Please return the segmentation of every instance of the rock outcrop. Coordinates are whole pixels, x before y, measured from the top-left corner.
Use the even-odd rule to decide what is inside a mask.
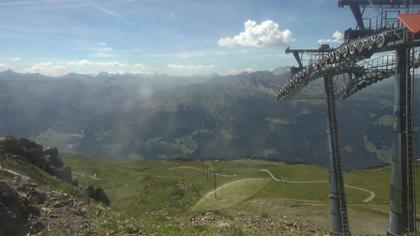
[[[7,184],[4,182],[0,182],[0,235],[24,235],[27,230],[27,224],[29,215],[28,208],[19,196],[17,192]]]
[[[95,228],[93,225],[92,215],[97,216],[105,209],[96,204],[92,204],[80,198],[76,198],[64,192],[55,190],[51,190],[51,186],[37,185],[28,177],[20,175],[3,167],[0,171],[0,203],[0,236],[47,235],[95,235]]]
[[[75,183],[72,179],[72,172],[70,167],[64,167],[64,161],[59,157],[59,153],[57,148],[49,148],[44,151],[42,146],[26,138],[17,139],[11,136],[2,143],[3,148],[0,150],[0,154],[7,155],[16,158],[20,158],[34,165],[50,174],[55,176],[60,179],[68,183]]]

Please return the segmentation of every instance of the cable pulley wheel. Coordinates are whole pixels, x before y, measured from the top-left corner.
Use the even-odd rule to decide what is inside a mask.
[[[365,41],[358,41],[356,44],[356,49],[358,53],[362,53],[363,52],[364,46],[366,43]]]
[[[385,44],[385,36],[384,34],[380,34],[380,36],[379,34],[375,40],[375,43],[378,48],[382,48]]]
[[[328,60],[331,64],[332,63],[335,61],[335,56],[334,52],[330,52],[328,55]]]
[[[366,45],[366,49],[370,51],[374,48],[375,41],[375,37],[371,37],[367,40]]]
[[[343,58],[347,58],[347,57],[349,53],[349,49],[348,45],[346,45],[342,47],[341,46],[340,53]]]
[[[350,55],[354,55],[356,52],[356,47],[357,47],[356,43],[351,43],[349,46],[349,51]]]

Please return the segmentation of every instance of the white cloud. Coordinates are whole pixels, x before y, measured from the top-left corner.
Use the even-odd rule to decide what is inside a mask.
[[[320,44],[337,43],[342,43],[344,38],[344,36],[341,32],[337,31],[336,31],[332,34],[332,38],[323,39],[319,39],[318,42]]]
[[[50,62],[45,62],[39,63],[34,65],[34,67],[38,67],[51,66],[53,63],[49,61]]]
[[[169,64],[161,71],[165,74],[174,75],[206,75],[211,74],[216,72],[216,70],[217,66],[212,64]]]
[[[99,42],[96,44],[102,47],[108,46],[107,45],[107,43],[103,42]]]
[[[131,66],[127,72],[129,73],[142,74],[151,74],[158,73],[160,70],[157,68],[150,67],[142,64],[135,64]]]
[[[34,73],[38,73],[51,76],[58,76],[66,74],[72,71],[78,73],[83,73],[94,74],[98,73],[102,71],[113,73],[128,73],[126,72],[134,73],[132,70],[133,65],[122,63],[118,61],[92,61],[84,59],[77,61],[70,61],[58,62],[54,63],[49,61],[35,64],[28,68],[23,69],[23,72]]]
[[[92,63],[88,60],[87,60],[83,59],[85,60],[75,61],[71,61],[67,63],[68,66],[72,66],[76,65],[81,66],[89,65]]]
[[[107,47],[102,47],[100,48],[94,48],[92,49],[94,52],[92,56],[93,57],[115,57],[117,56],[114,52],[113,48]]]
[[[101,7],[96,6],[93,8],[95,8],[99,11],[107,15],[112,16],[118,18],[120,18],[120,15],[115,12],[105,8],[101,8]]]
[[[22,59],[19,57],[15,57],[10,60],[14,61],[20,61]]]
[[[81,70],[86,73],[97,73],[101,71],[104,71],[112,73],[123,73],[127,72],[131,68],[129,64],[122,63],[118,61],[91,61],[86,59],[82,59],[84,60],[66,62],[66,64],[74,70],[79,71],[77,70]]]
[[[167,53],[147,54],[143,54],[139,56],[147,57],[164,58],[164,57],[171,58],[175,58],[184,59],[201,57],[212,56],[223,56],[228,54],[229,53],[223,50],[215,50],[211,49],[213,50],[207,50],[187,51],[181,52]]]
[[[254,68],[248,67],[233,69],[222,69],[213,64],[180,64],[170,63],[166,65],[157,67],[146,65],[139,63],[134,64],[117,61],[97,61],[82,59],[83,60],[69,61],[56,61],[54,62],[50,61],[38,63],[16,71],[18,72],[33,73],[38,73],[51,76],[60,76],[71,72],[87,74],[96,74],[100,72],[106,72],[116,74],[132,73],[137,74],[165,74],[175,76],[209,75],[214,73],[218,73],[223,75],[238,74],[244,72],[252,72],[256,70]],[[0,70],[5,70],[9,68],[6,64],[0,64]]]
[[[58,76],[66,74],[68,72],[65,66],[60,65],[56,65],[51,62],[41,62],[43,63],[34,64],[32,67],[24,69],[24,72],[34,73],[38,73],[51,76]]]
[[[264,21],[259,24],[251,20],[247,20],[244,24],[245,30],[237,35],[230,37],[224,37],[219,39],[218,42],[219,46],[229,47],[238,46],[236,45],[252,47],[277,46],[283,46],[294,41],[291,31],[287,29],[283,31],[279,30],[279,26],[276,22],[269,20]]]
[[[208,65],[192,65],[174,64],[169,64],[168,63],[167,68],[177,70],[195,71],[206,71],[211,70],[216,68],[217,66],[212,64]]]
[[[72,61],[65,63],[73,70],[78,71],[82,71],[93,74],[97,73],[101,71],[105,71],[111,73],[133,73],[148,74],[163,73],[173,75],[181,75],[204,74],[208,73],[217,67],[214,65],[193,65],[173,64],[169,64],[164,67],[152,67],[137,63],[138,64],[130,64],[124,63],[117,61],[93,61],[84,59],[77,61]]]
[[[128,65],[123,63],[122,63],[118,61],[112,61],[108,62],[97,62],[94,64],[100,66],[105,67],[125,67]]]
[[[221,72],[220,74],[223,75],[233,75],[240,74],[244,72],[248,72],[249,73],[257,71],[255,70],[257,69],[250,67],[246,67],[248,68],[238,68],[226,70]]]

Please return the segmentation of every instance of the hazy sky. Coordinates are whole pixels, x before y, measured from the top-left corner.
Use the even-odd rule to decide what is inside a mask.
[[[338,8],[336,0],[0,0],[0,70],[12,69],[21,72],[36,72],[53,75],[58,75],[70,72],[85,73],[97,73],[102,70],[116,73],[164,73],[174,75],[188,75],[218,73],[226,74],[250,70],[271,70],[279,66],[294,64],[293,56],[284,54],[285,46],[310,48],[319,46],[319,40],[338,44],[344,30],[355,25],[349,8]]]

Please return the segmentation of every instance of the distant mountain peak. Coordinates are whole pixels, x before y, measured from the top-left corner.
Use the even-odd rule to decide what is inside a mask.
[[[291,72],[290,71],[291,66],[290,68],[290,66],[281,66],[276,68],[272,71],[274,75],[281,75],[287,73]]]

